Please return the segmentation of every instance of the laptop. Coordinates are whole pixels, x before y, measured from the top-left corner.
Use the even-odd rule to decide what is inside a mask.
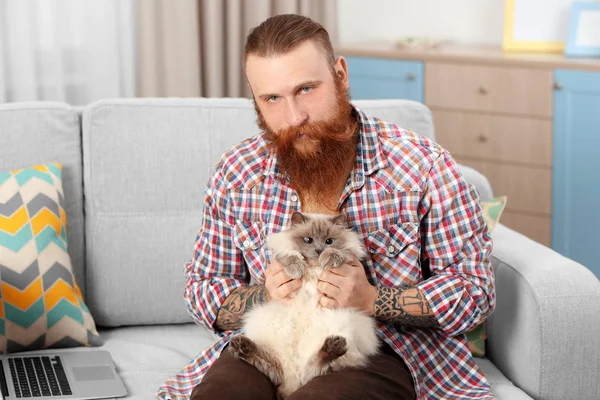
[[[27,400],[34,399],[72,399],[76,400],[93,399],[107,399],[127,396],[127,392],[123,382],[117,373],[115,365],[109,352],[102,350],[87,351],[83,350],[68,351],[52,350],[30,351],[0,355],[0,385],[3,398],[12,400],[17,399]]]

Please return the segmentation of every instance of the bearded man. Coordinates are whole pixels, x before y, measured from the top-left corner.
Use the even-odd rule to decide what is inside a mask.
[[[320,275],[321,306],[329,308],[356,308],[377,318],[381,349],[366,368],[350,368],[314,378],[287,399],[494,399],[488,383],[471,356],[464,333],[484,321],[495,308],[495,291],[490,259],[492,244],[475,189],[464,180],[449,152],[427,138],[365,114],[349,102],[348,67],[343,57],[335,57],[327,32],[320,24],[300,15],[281,15],[269,18],[250,32],[245,48],[244,65],[262,133],[235,146],[224,155],[207,185],[202,223],[192,260],[187,265],[186,305],[196,321],[219,334],[221,339],[187,367],[175,392],[193,399],[276,399],[276,391],[267,377],[245,361],[233,357],[226,344],[240,330],[243,314],[259,303],[284,300],[300,287],[300,279],[291,279],[276,262],[268,259],[263,248],[265,237],[286,227],[294,211],[318,213],[344,213],[353,229],[359,234],[370,252],[363,265],[356,260]]]

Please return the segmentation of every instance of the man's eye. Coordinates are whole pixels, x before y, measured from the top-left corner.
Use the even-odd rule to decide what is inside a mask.
[[[330,245],[334,243],[334,239],[333,238],[330,238],[326,239],[325,243],[328,245]]]
[[[277,101],[279,97],[277,96],[270,96],[267,100],[267,101],[272,103]]]
[[[311,237],[304,237],[303,239],[305,243],[310,244],[314,241],[313,240]]]
[[[301,92],[303,93],[307,93],[311,91],[313,88],[309,86],[301,88]]]

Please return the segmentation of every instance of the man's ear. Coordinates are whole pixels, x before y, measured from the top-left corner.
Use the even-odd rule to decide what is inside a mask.
[[[337,76],[338,79],[340,79],[345,87],[348,88],[348,67],[347,62],[343,56],[339,56],[336,60],[334,66],[335,72]]]
[[[295,211],[292,216],[291,221],[291,225],[293,226],[302,223],[306,222],[306,218],[301,212]]]

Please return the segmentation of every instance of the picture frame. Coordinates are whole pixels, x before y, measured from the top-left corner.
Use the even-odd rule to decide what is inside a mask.
[[[572,6],[570,16],[568,36],[564,54],[568,57],[600,57],[600,2],[595,2],[591,3],[585,2],[575,2]]]
[[[571,6],[578,0],[505,0],[503,42],[502,47],[505,52],[527,52],[564,53],[569,26],[569,18],[571,11]],[[584,0],[584,2],[594,3],[594,0]]]

